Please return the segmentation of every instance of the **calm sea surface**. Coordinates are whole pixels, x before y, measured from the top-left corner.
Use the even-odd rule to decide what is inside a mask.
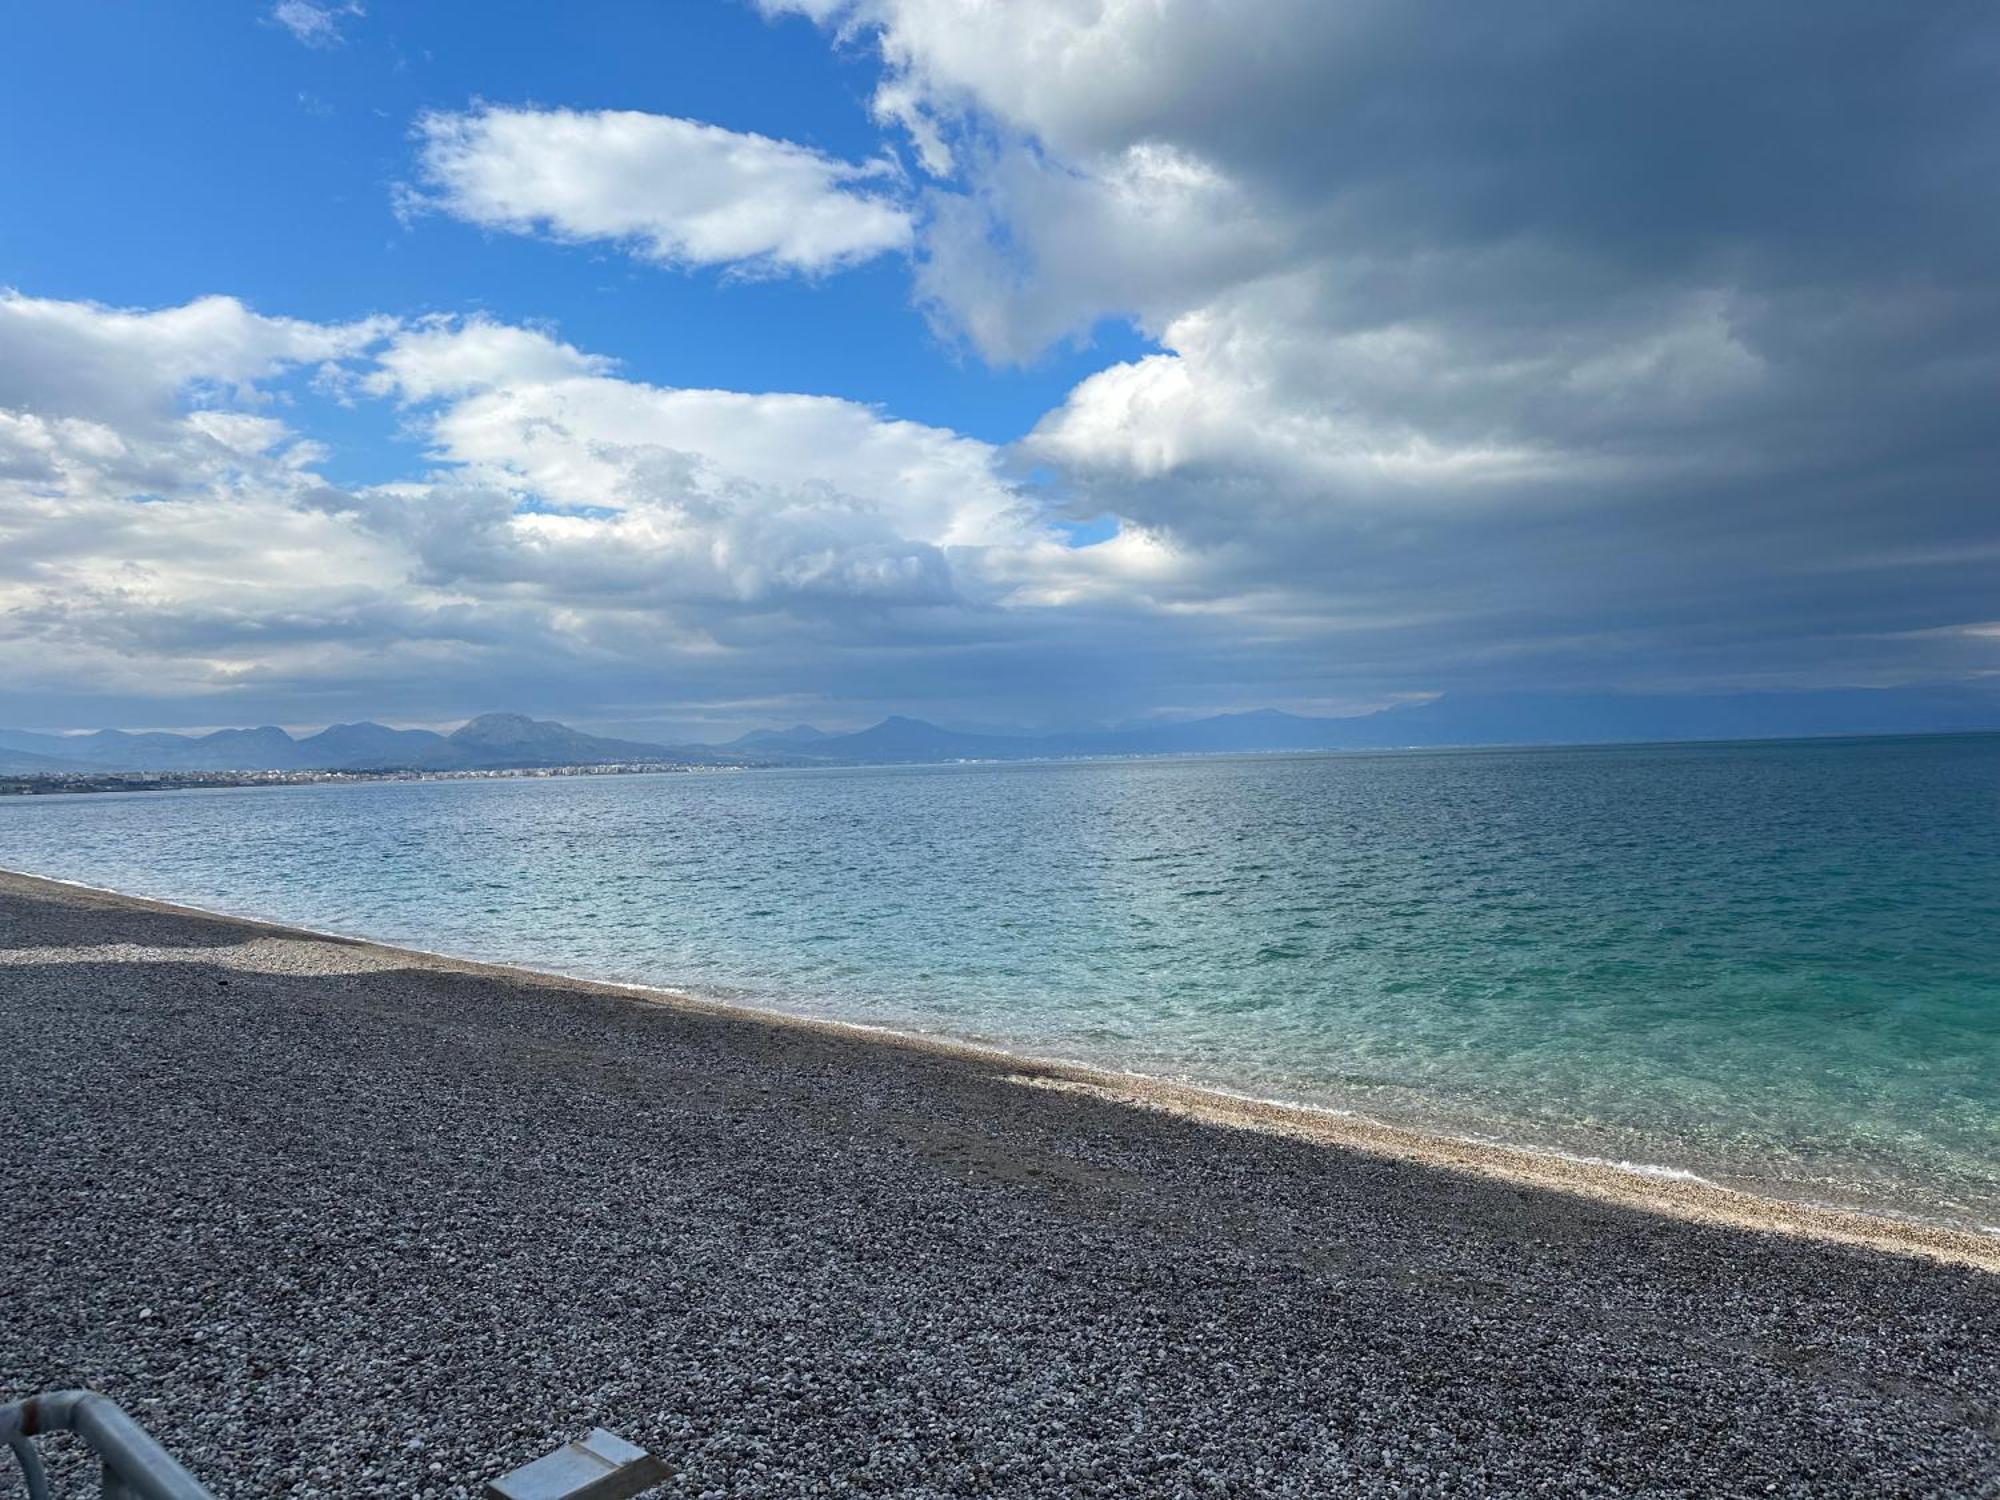
[[[1343,1109],[1397,1122],[1694,1173],[1768,1193],[2000,1226],[2000,736],[1926,739],[376,784],[0,800],[0,865],[469,956],[675,987],[797,1012],[917,1029]]]

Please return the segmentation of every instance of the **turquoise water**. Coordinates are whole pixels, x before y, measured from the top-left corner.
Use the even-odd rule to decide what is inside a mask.
[[[922,1030],[1343,1109],[1402,1123],[1678,1170],[1782,1196],[2000,1225],[2000,737],[401,783],[22,799],[0,802],[0,865],[475,957],[694,990],[780,1009]]]

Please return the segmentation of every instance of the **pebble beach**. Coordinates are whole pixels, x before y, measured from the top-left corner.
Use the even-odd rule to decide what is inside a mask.
[[[671,1464],[673,1495],[1986,1495],[2000,1493],[2000,1239],[1827,1211],[971,1049],[467,963],[4,875],[0,889],[0,1115],[16,1151],[0,1213],[13,1294],[0,1328],[0,1399],[82,1384],[113,1395],[220,1495],[476,1495],[484,1480],[602,1424]],[[54,1468],[76,1483],[80,1456],[54,1442]]]

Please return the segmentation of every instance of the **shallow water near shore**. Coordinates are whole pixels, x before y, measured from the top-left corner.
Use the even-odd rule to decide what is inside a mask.
[[[1987,1227],[2000,1223],[2000,736],[1922,739],[393,783],[10,799],[0,805],[0,866],[471,957],[655,985],[811,1015],[917,1030],[1368,1115],[1388,1122],[1697,1175],[1776,1196]]]

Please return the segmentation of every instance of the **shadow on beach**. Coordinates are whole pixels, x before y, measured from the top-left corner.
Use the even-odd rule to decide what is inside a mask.
[[[0,902],[0,951],[54,948],[88,948],[115,945],[167,948],[232,948],[253,940],[257,933],[243,924],[131,902],[107,893],[14,877],[3,877],[5,897]]]

